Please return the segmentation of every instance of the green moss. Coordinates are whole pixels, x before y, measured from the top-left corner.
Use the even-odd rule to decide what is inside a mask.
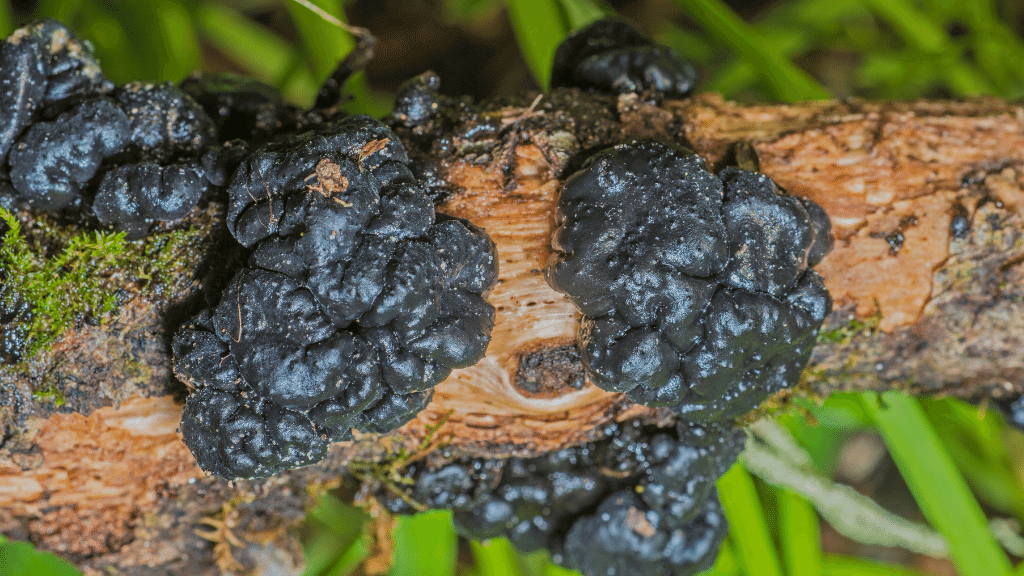
[[[47,257],[42,245],[34,245],[29,237],[23,235],[20,223],[15,216],[0,208],[0,216],[9,228],[0,247],[0,268],[5,276],[4,304],[13,309],[23,302],[29,309],[18,314],[14,321],[23,325],[25,332],[23,357],[33,356],[74,325],[76,318],[83,315],[102,320],[113,310],[117,303],[117,297],[108,280],[120,267],[126,251],[124,234],[99,232],[83,233],[72,236],[66,246],[52,257]]]
[[[33,391],[33,397],[38,401],[48,401],[53,403],[55,407],[59,408],[64,404],[65,398],[63,392],[53,387],[49,386]]]
[[[861,334],[872,334],[877,332],[882,316],[876,301],[876,312],[869,317],[863,320],[856,318],[851,319],[847,324],[831,330],[823,331],[819,333],[818,341],[823,343],[845,345],[851,343],[854,337]]]
[[[21,335],[21,349],[6,351],[24,363],[46,349],[59,337],[85,318],[103,324],[115,316],[118,306],[135,296],[169,298],[189,284],[193,270],[209,241],[205,232],[194,227],[155,234],[143,240],[127,241],[121,232],[84,231],[79,228],[55,225],[42,216],[27,231],[13,214],[0,208],[0,217],[8,228],[0,245],[0,275],[3,279],[0,301],[4,309],[18,311],[5,325],[5,329]]]

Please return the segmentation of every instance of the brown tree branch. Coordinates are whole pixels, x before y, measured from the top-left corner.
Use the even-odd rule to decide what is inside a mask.
[[[317,488],[334,487],[348,462],[381,459],[393,443],[416,446],[429,426],[449,417],[440,434],[462,453],[497,456],[537,454],[599,435],[603,423],[630,418],[669,420],[668,414],[636,406],[587,384],[573,346],[578,312],[543,280],[553,209],[562,180],[593,150],[633,137],[655,137],[689,143],[717,169],[739,151],[754,149],[762,170],[791,193],[811,197],[825,207],[835,223],[837,248],[819,267],[837,302],[804,381],[814,391],[897,388],[980,399],[1024,391],[1024,283],[1020,282],[1024,226],[1024,107],[998,100],[899,103],[820,102],[783,106],[742,106],[711,95],[656,106],[632,96],[612,97],[565,90],[552,93],[531,109],[528,99],[506,106],[491,102],[434,132],[416,136],[420,156],[436,159],[447,182],[458,188],[439,209],[484,226],[499,247],[500,279],[489,298],[499,312],[488,355],[476,366],[458,371],[437,388],[433,403],[418,418],[388,438],[365,437],[336,445],[323,463],[266,480],[230,483],[203,475],[176,434],[183,389],[169,374],[168,331],[196,306],[197,284],[162,301],[134,299],[105,327],[86,326],[63,337],[23,373],[0,370],[0,417],[5,429],[0,451],[0,531],[69,557],[88,572],[102,573],[111,565],[124,574],[215,574],[237,562],[247,566],[300,559],[291,531]],[[43,385],[60,392],[66,402],[59,408],[37,392]],[[467,113],[454,103],[443,114]]]

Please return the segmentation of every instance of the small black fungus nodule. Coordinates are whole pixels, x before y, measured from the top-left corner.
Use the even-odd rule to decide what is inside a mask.
[[[554,87],[567,87],[590,88],[618,93],[639,93],[650,90],[675,98],[685,97],[694,90],[699,76],[692,64],[670,48],[657,44],[626,22],[616,19],[601,19],[567,37],[559,46],[555,54],[550,85]]]
[[[830,224],[825,212],[812,202],[783,194],[767,176],[729,167],[716,176],[706,170],[701,159],[686,149],[652,140],[628,142],[596,155],[566,182],[558,203],[561,222],[552,239],[553,253],[545,273],[551,286],[569,296],[584,314],[577,341],[592,381],[603,389],[626,393],[632,400],[646,405],[671,407],[686,419],[705,422],[731,420],[753,409],[771,393],[793,385],[806,365],[822,321],[831,310],[831,300],[820,277],[811,269],[831,248]]]
[[[715,491],[715,481],[732,465],[744,445],[744,433],[716,426],[677,425],[675,429],[644,426],[634,421],[610,426],[605,439],[528,459],[462,459],[433,469],[418,461],[407,468],[410,485],[398,484],[382,489],[379,498],[391,512],[406,514],[416,511],[410,502],[429,508],[452,509],[456,526],[467,537],[478,539],[506,536],[521,552],[549,549],[557,562],[590,576],[618,574],[689,576],[709,566],[727,529]]]
[[[179,83],[181,89],[197,102],[213,120],[220,141],[240,139],[246,141],[264,141],[285,132],[294,132],[303,119],[303,110],[287,103],[279,92],[269,85],[254,79],[244,77],[228,72],[213,73],[196,73]]]
[[[1019,430],[1024,431],[1024,395],[1015,398],[996,401],[996,405],[1003,414],[1009,424]]]
[[[465,221],[439,215],[409,169],[404,147],[384,124],[366,116],[354,116],[258,148],[242,162],[229,183],[228,229],[239,242],[253,250],[247,267],[237,272],[215,307],[204,312],[178,332],[173,341],[176,374],[194,390],[183,413],[181,432],[202,468],[223,477],[263,477],[321,459],[326,442],[350,438],[352,428],[368,432],[387,432],[407,422],[429,402],[433,388],[455,368],[471,365],[484,355],[494,320],[494,309],[483,297],[498,276],[495,246],[482,230]]]
[[[109,161],[113,166],[103,176],[95,192],[93,211],[102,224],[111,225],[125,231],[129,239],[144,237],[155,222],[182,219],[213,187],[202,159],[217,141],[213,122],[193,99],[170,83],[160,84],[133,83],[116,89],[112,95],[127,116],[129,123],[128,139],[124,149]]]

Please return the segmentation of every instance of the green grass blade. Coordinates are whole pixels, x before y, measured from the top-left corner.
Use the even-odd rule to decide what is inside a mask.
[[[581,574],[576,571],[567,569],[550,562],[549,562],[545,569],[544,576],[578,576]]]
[[[324,19],[310,9],[295,2],[286,1],[286,7],[300,35],[304,56],[316,78],[325,79],[356,44],[350,34]],[[338,0],[309,0],[314,4],[331,15],[344,21],[345,17],[341,4]]]
[[[153,5],[159,25],[162,53],[160,75],[161,79],[177,82],[201,66],[202,60],[194,24],[187,10],[179,1],[164,1]]]
[[[0,544],[0,576],[82,576],[80,572],[67,562],[49,553],[36,551],[30,543],[6,541]]]
[[[818,516],[812,506],[801,496],[788,490],[778,490],[781,546],[788,576],[822,576],[822,549]]]
[[[850,557],[831,555],[826,555],[823,564],[823,572],[825,576],[926,576],[924,573],[900,566],[880,564]]]
[[[515,551],[506,538],[494,538],[485,542],[471,541],[470,546],[478,572],[490,576],[523,576]]]
[[[10,0],[0,0],[0,33],[5,37],[9,35],[14,29],[14,23],[11,10]]]
[[[603,6],[590,0],[559,0],[568,20],[568,25],[571,30],[575,30],[603,17],[609,13]]]
[[[949,542],[952,560],[963,576],[1001,576],[1010,574],[1009,561],[991,534],[983,512],[959,473],[916,399],[901,393],[887,392],[880,397],[872,394],[863,395],[864,409],[874,420],[895,462],[926,518]]]
[[[893,27],[905,42],[925,55],[940,57],[941,64],[950,86],[961,95],[990,94],[995,90],[992,84],[972,67],[963,62],[957,49],[943,28],[942,22],[937,21],[918,9],[909,0],[863,0],[866,6]]]
[[[949,37],[938,23],[922,12],[906,0],[862,0],[867,7],[892,26],[903,40],[921,51],[934,54],[938,54],[953,48]]]
[[[364,510],[357,506],[345,504],[332,494],[326,493],[321,496],[316,506],[309,511],[303,525],[304,533],[309,533],[308,537],[303,538],[306,554],[306,565],[305,576],[344,576],[367,555],[364,528],[369,517]]]
[[[711,571],[712,574],[724,576],[740,576],[740,568],[730,540],[726,539],[722,544],[719,550],[718,555]]]
[[[400,518],[393,534],[394,558],[389,576],[452,576],[455,572],[458,539],[451,520],[451,512],[437,510]]]
[[[557,0],[507,0],[506,4],[512,26],[520,49],[537,83],[543,90],[547,90],[549,86],[553,58],[558,45],[568,33],[569,27],[564,18]]]
[[[702,26],[711,37],[727,45],[743,59],[752,65],[765,80],[776,97],[786,102],[832,98],[830,92],[808,74],[793,63],[776,47],[764,41],[755,29],[744,21],[721,0],[674,0],[693,20]]]
[[[290,43],[269,29],[250,20],[240,12],[222,4],[203,4],[196,12],[197,23],[204,39],[248,71],[254,77],[275,86],[283,87],[287,98],[293,101],[305,104],[310,103],[319,86],[307,68],[295,66],[301,61],[301,55]]]
[[[717,482],[719,497],[729,523],[730,537],[735,547],[739,564],[747,575],[770,576],[782,576],[781,566],[767,524],[763,507],[759,499],[752,477],[742,466],[736,464]]]
[[[52,18],[68,24],[72,23],[75,17],[83,8],[82,2],[70,2],[67,0],[40,0],[36,6],[35,18]]]

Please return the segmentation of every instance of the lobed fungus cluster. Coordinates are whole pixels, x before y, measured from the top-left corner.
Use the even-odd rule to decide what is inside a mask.
[[[495,247],[483,231],[464,220],[435,216],[432,203],[410,172],[404,148],[384,124],[365,116],[355,116],[256,149],[238,167],[229,185],[228,230],[242,245],[252,250],[247,266],[236,273],[216,306],[203,312],[176,334],[174,341],[175,373],[194,391],[186,403],[181,426],[183,438],[204,469],[224,477],[262,477],[322,459],[328,442],[349,439],[353,428],[366,432],[387,432],[407,422],[429,402],[433,388],[455,368],[471,365],[483,356],[494,321],[494,309],[482,296],[497,278]]]
[[[226,203],[226,228],[248,258],[221,293],[173,335],[174,373],[190,388],[179,431],[202,469],[225,478],[260,478],[323,459],[331,442],[350,439],[353,431],[384,433],[405,424],[430,401],[434,385],[484,356],[496,313],[485,297],[497,278],[497,250],[484,231],[467,221],[435,214],[437,170],[411,166],[406,148],[385,124],[366,116],[290,106],[269,86],[228,74],[193,76],[179,84],[115,86],[104,77],[88,46],[59,23],[48,21],[18,30],[0,47],[0,197],[4,205],[73,213],[142,238],[159,222],[181,219],[205,199]],[[710,565],[727,527],[713,485],[738,456],[744,437],[734,420],[798,379],[832,302],[813,266],[832,248],[828,217],[816,203],[786,195],[766,176],[731,167],[713,175],[695,154],[675,144],[645,140],[624,143],[592,156],[563,186],[546,278],[584,313],[576,342],[590,382],[644,405],[669,408],[678,416],[674,429],[627,423],[608,427],[604,439],[534,458],[487,459],[452,456],[435,467],[418,461],[405,470],[409,484],[386,484],[379,497],[396,514],[424,508],[451,508],[460,531],[477,539],[504,535],[523,550],[550,549],[558,562],[588,574],[690,575]],[[556,52],[551,86],[683,97],[693,91],[697,76],[691,64],[621,21],[601,20],[569,37]],[[392,117],[408,130],[413,145],[426,154],[438,103],[438,77],[426,74],[403,86]],[[3,297],[0,324],[30,311]],[[4,328],[4,345],[18,334]]]
[[[525,551],[547,548],[557,561],[588,576],[624,574],[686,576],[707,568],[727,528],[713,485],[737,458],[744,439],[735,422],[773,393],[796,384],[833,302],[813,267],[833,246],[828,217],[816,203],[784,194],[767,176],[732,167],[711,174],[699,157],[682,147],[652,139],[624,143],[594,155],[565,183],[558,202],[558,225],[552,236],[553,252],[544,274],[549,284],[569,297],[583,314],[576,341],[589,380],[604,390],[620,392],[639,404],[669,408],[678,416],[676,430],[613,427],[609,439],[531,459],[488,460],[464,459],[433,469],[415,463],[409,470],[410,488],[388,486],[403,496],[384,499],[393,512],[410,512],[409,502],[452,509],[458,529],[471,538],[505,537]],[[688,64],[619,21],[600,21],[567,39],[557,52],[551,84],[624,92],[655,92],[679,97],[691,91],[696,78]]]
[[[389,486],[378,497],[394,513],[414,513],[410,500],[432,508],[451,508],[457,529],[466,536],[477,539],[505,536],[521,551],[549,550],[557,563],[589,574],[692,574],[709,567],[726,532],[726,523],[715,494],[715,483],[740,453],[745,437],[743,432],[714,425],[678,424],[674,429],[643,426],[635,422],[608,426],[603,440],[564,449],[535,458],[483,459],[466,457],[433,469],[414,462],[406,471],[411,487]]]
[[[633,401],[647,405],[669,407],[689,421],[728,421],[752,410],[771,393],[794,384],[806,364],[822,321],[831,310],[831,301],[820,277],[811,269],[831,248],[830,224],[822,209],[811,201],[784,195],[767,176],[729,167],[716,176],[705,169],[702,159],[683,148],[655,141],[625,143],[590,158],[588,165],[568,179],[557,204],[562,222],[551,239],[554,250],[546,272],[550,285],[567,294],[584,314],[577,341],[592,381],[605,390],[625,393]]]

